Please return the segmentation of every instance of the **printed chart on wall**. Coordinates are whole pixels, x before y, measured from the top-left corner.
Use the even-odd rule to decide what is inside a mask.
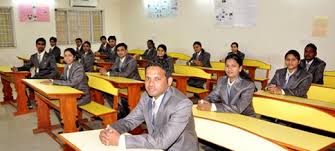
[[[146,8],[148,12],[148,16],[152,18],[158,18],[165,17],[176,16],[177,14],[177,9],[178,3],[177,1],[179,0],[147,0],[146,3]]]
[[[256,25],[256,0],[215,0],[215,15],[216,23],[220,25],[235,27],[252,27]]]
[[[19,17],[21,22],[48,22],[50,21],[49,12],[49,6],[47,5],[42,5],[24,4],[20,4],[19,7]]]

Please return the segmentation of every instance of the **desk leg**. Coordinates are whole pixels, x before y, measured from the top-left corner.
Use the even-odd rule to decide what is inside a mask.
[[[10,85],[10,82],[4,78],[3,79],[3,75],[2,74],[1,79],[3,87],[3,95],[4,95],[3,99],[4,99],[2,103],[0,104],[6,104],[12,102],[13,102],[12,89]]]
[[[128,102],[130,110],[134,109],[136,106],[140,98],[140,85],[136,84],[133,84],[129,86],[128,89]]]
[[[76,124],[77,117],[78,113],[77,108],[77,100],[76,96],[62,96],[64,97],[60,97],[60,109],[62,121],[64,125],[64,133],[75,132],[77,131]]]
[[[255,72],[256,68],[249,68],[249,75],[252,80],[253,82],[255,78]]]
[[[26,91],[26,87],[24,83],[23,83],[21,79],[25,78],[23,77],[24,78],[16,77],[15,80],[15,88],[17,92],[17,100],[16,98],[17,104],[17,111],[15,112],[14,113],[15,116],[24,114],[29,113],[29,108],[28,110],[27,103],[28,99],[25,92]]]
[[[38,106],[37,109],[37,122],[38,126],[37,129],[34,129],[33,132],[35,134],[48,131],[51,129],[50,115],[49,108],[48,104],[44,102],[39,94],[37,94],[35,95],[35,99],[36,101]]]
[[[182,93],[186,94],[187,92],[187,83],[188,77],[177,77],[175,78],[176,82],[176,88],[182,92]]]

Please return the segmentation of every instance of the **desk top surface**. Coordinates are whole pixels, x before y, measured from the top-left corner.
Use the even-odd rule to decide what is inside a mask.
[[[40,82],[47,80],[45,79],[23,79],[24,83],[28,84],[28,85],[41,91],[47,94],[47,95],[62,94],[79,94],[83,94],[83,92],[76,89],[72,88],[68,86],[62,86],[50,84],[44,84]]]
[[[117,77],[109,76],[101,75],[100,73],[96,72],[86,72],[87,75],[89,75],[97,77],[110,81],[122,84],[144,84],[144,82],[142,81],[131,79],[123,77]]]
[[[101,129],[97,130],[93,130],[80,132],[68,133],[60,134],[60,138],[67,143],[73,145],[70,147],[75,147],[76,150],[89,151],[97,150],[98,151],[118,151],[121,149],[117,146],[106,146],[101,143],[99,139],[99,136]],[[140,149],[128,149],[126,150],[133,151],[148,151],[146,150],[153,151],[157,151],[159,150]]]
[[[12,72],[11,67],[9,66],[0,66],[0,72]]]
[[[331,110],[335,110],[335,104],[333,103],[323,101],[307,99],[308,98],[297,97],[293,96],[279,95],[272,94],[268,92],[261,90],[258,91],[253,94],[256,96],[271,98],[274,99],[282,100],[290,102],[304,104],[317,107],[326,108]]]
[[[228,113],[209,112],[197,110],[194,105],[193,110],[193,115],[196,117],[202,118],[214,121],[228,124],[250,132],[256,134],[274,141],[299,148],[310,150],[318,150],[327,146],[331,144],[335,143],[335,139],[303,131],[284,126],[272,123],[251,117],[246,116],[238,114]]]

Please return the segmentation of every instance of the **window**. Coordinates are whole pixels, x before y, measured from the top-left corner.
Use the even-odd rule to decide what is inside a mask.
[[[56,32],[59,45],[60,44],[71,44],[75,43],[75,39],[78,38],[82,38],[84,42],[85,41],[87,40],[93,43],[99,42],[100,40],[100,36],[103,35],[103,28],[102,11],[100,10],[88,10],[90,11],[82,10],[62,10],[56,9],[56,15],[55,13],[56,19]]]
[[[14,32],[13,21],[12,12],[12,8],[8,7],[0,7],[0,47],[14,47]]]

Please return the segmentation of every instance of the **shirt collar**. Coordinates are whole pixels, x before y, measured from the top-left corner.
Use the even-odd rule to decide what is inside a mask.
[[[291,74],[287,68],[286,77],[290,77],[291,76],[295,73],[297,69],[295,70],[294,70]]]
[[[43,57],[45,53],[45,51],[44,51],[40,53],[38,52],[37,51],[37,55],[41,55],[39,56]]]
[[[122,62],[123,63],[126,57],[126,56],[122,58],[120,58],[120,62]]]
[[[232,82],[231,83],[230,78],[228,78],[227,83],[230,87],[235,83],[237,83],[235,82],[239,80],[239,78],[238,78]]]
[[[314,59],[312,59],[312,60],[308,62],[306,59],[306,64],[312,65],[311,64],[313,63]]]

